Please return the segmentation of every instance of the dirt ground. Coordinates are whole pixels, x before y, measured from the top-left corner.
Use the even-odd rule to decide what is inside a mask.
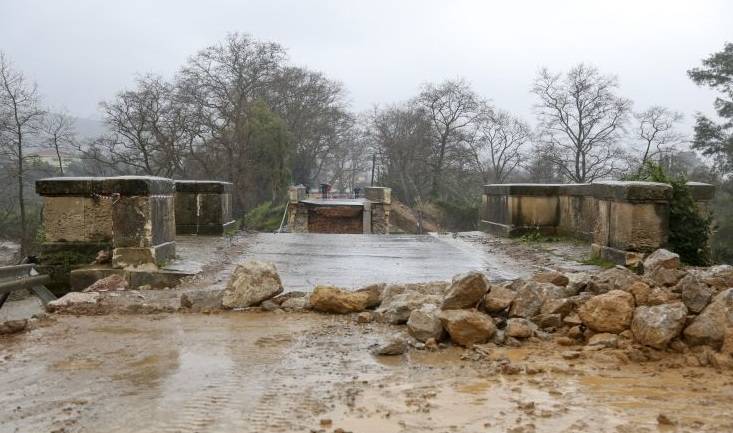
[[[435,352],[414,349],[401,357],[375,357],[368,349],[399,328],[380,324],[356,324],[350,316],[230,312],[216,315],[171,314],[146,316],[60,317],[27,334],[6,339],[0,351],[0,418],[1,432],[331,432],[341,430],[357,432],[546,432],[733,431],[733,375],[708,368],[684,367],[673,358],[641,364],[622,364],[612,351],[582,352],[578,359],[566,360],[552,343],[535,342],[519,348],[488,348],[488,356],[450,346]],[[677,425],[659,425],[658,418],[661,413]]]
[[[329,432],[658,432],[733,432],[733,372],[686,366],[679,355],[669,354],[657,361],[631,363],[613,349],[591,351],[535,340],[516,348],[484,346],[478,351],[446,346],[435,352],[412,348],[405,356],[377,357],[369,349],[405,328],[375,323],[357,324],[352,316],[321,315],[316,313],[232,312],[210,315],[177,313],[88,317],[52,316],[27,333],[0,338],[0,432]],[[440,241],[466,254],[485,253],[506,272],[533,272],[538,267],[576,267],[573,257],[582,258],[587,245],[557,244],[541,247],[474,234],[448,235]],[[156,303],[173,303],[186,290],[223,287],[234,264],[258,253],[256,238],[245,236],[205,248],[196,259],[205,271],[178,289],[132,293]]]

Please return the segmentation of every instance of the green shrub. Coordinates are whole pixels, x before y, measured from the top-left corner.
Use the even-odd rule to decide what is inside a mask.
[[[629,178],[629,180],[641,180],[671,184],[673,190],[672,199],[670,204],[669,225],[669,247],[680,256],[681,260],[687,264],[700,266],[709,265],[711,261],[709,246],[712,218],[708,216],[702,216],[686,184],[687,180],[683,176],[671,177],[666,174],[661,166],[651,163],[647,163],[638,174]]]
[[[442,210],[445,217],[444,225],[451,231],[468,231],[477,229],[479,217],[479,205],[472,203],[449,202],[442,200],[432,202]]]
[[[260,231],[274,231],[279,228],[285,208],[285,204],[276,205],[271,202],[264,202],[246,213],[244,217],[243,224],[246,229]]]

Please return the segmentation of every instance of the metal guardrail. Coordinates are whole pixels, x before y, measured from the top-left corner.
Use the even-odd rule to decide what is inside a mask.
[[[40,299],[44,306],[49,302],[58,299],[43,285],[50,281],[49,275],[39,275],[32,264],[23,264],[21,265],[0,267],[0,309],[3,305],[12,291],[23,289],[29,289]]]

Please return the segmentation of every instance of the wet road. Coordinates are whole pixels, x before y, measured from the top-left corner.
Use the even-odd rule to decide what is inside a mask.
[[[491,280],[504,280],[517,278],[533,271],[504,256],[499,252],[489,254],[474,246],[448,235],[382,235],[264,234],[254,236],[245,256],[275,263],[287,291],[298,290],[311,291],[316,284],[328,284],[349,288],[355,288],[376,282],[397,283],[422,282],[440,280],[449,280],[456,274],[471,271],[484,271]]]

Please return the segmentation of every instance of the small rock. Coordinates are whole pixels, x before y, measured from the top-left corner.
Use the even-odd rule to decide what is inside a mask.
[[[659,286],[666,287],[670,287],[676,285],[681,279],[687,275],[687,273],[681,270],[677,269],[670,269],[662,267],[659,267],[648,273],[645,273],[645,276],[653,281]]]
[[[371,323],[373,320],[373,314],[370,312],[365,311],[358,314],[356,318],[356,322],[362,324]]]
[[[577,339],[572,338],[564,336],[560,336],[555,339],[556,344],[557,344],[561,346],[570,346],[577,345],[578,343]]]
[[[563,324],[562,317],[560,314],[539,314],[532,319],[541,329],[556,329],[560,328]]]
[[[566,351],[562,353],[561,357],[567,360],[571,360],[576,359],[580,357],[580,352],[576,351]]]
[[[678,269],[680,266],[680,259],[679,255],[668,250],[664,249],[658,249],[648,256],[644,261],[644,272],[647,273],[651,272],[659,268],[672,269]]]
[[[444,300],[441,306],[441,310],[462,309],[476,307],[489,289],[489,284],[484,274],[479,272],[471,272],[454,276],[451,286],[449,287]]]
[[[412,311],[407,322],[407,326],[409,334],[419,341],[424,342],[431,338],[439,341],[443,335],[443,327],[438,315],[440,311],[436,305],[432,304],[426,304],[416,310]]]
[[[386,342],[377,346],[372,352],[374,355],[381,356],[395,356],[400,355],[406,352],[408,345],[406,339],[400,336],[394,336]]]
[[[444,327],[450,336],[452,341],[457,344],[466,347],[476,344],[481,344],[490,341],[496,331],[496,328],[492,319],[488,316],[482,313],[471,310],[444,310],[439,313],[439,317]]]
[[[280,305],[282,309],[290,311],[301,311],[306,310],[310,307],[309,300],[309,296],[301,296],[299,297],[294,297],[284,300]]]
[[[202,290],[200,291],[186,292],[181,295],[180,302],[181,308],[199,313],[208,313],[222,310],[222,304],[223,290]]]
[[[274,311],[280,309],[280,305],[270,300],[266,300],[260,304],[260,307],[266,311]]]
[[[599,333],[590,337],[587,344],[589,346],[599,346],[605,348],[616,348],[618,345],[618,337],[616,334],[606,333]]]
[[[283,292],[283,289],[281,281],[274,264],[255,260],[249,260],[236,266],[223,293],[222,304],[225,308],[244,308],[258,305],[264,301],[274,297]]]
[[[112,252],[109,250],[102,250],[98,251],[95,259],[95,263],[98,264],[107,264],[111,263],[112,259]]]
[[[675,425],[676,423],[670,418],[665,414],[661,413],[657,416],[657,420],[658,424],[663,425]]]
[[[0,322],[0,335],[7,335],[19,333],[25,331],[28,327],[28,319],[21,319],[19,320],[11,320]]]
[[[381,304],[377,311],[385,322],[392,324],[405,324],[409,318],[412,311],[419,309],[422,305],[431,304],[439,305],[443,298],[439,295],[425,294],[415,290],[409,290],[402,293],[383,299]]]
[[[593,297],[578,309],[578,314],[582,321],[587,327],[596,332],[600,332],[619,333],[628,328],[634,313],[634,298],[630,293],[619,290],[612,290],[604,294]]]
[[[647,299],[647,305],[658,305],[670,303],[679,301],[679,296],[671,291],[667,288],[663,287],[654,287],[650,292]]]
[[[128,288],[129,284],[127,280],[123,276],[115,274],[113,274],[98,280],[83,290],[83,292],[102,292],[124,290]]]
[[[574,326],[572,326],[568,331],[567,335],[569,336],[567,337],[573,338],[577,340],[583,338],[584,338],[584,331],[582,326],[578,325]]]
[[[625,290],[634,283],[641,280],[641,277],[625,267],[617,266],[616,267],[602,271],[593,277],[588,285],[587,290],[595,294],[601,294],[606,293],[612,290]]]
[[[533,331],[529,321],[525,319],[521,318],[511,318],[507,320],[507,324],[505,330],[506,337],[523,338],[528,338],[533,335]]]
[[[582,324],[582,321],[577,313],[573,313],[568,315],[563,318],[563,323],[568,324],[566,325],[574,326]]]
[[[634,297],[636,305],[647,305],[649,296],[652,290],[650,286],[644,282],[638,281],[632,284],[627,288],[625,290],[631,293]]]
[[[425,341],[425,347],[427,350],[434,351],[438,349],[438,344],[436,339],[432,338],[431,338]]]
[[[541,308],[541,313],[546,314],[558,314],[563,317],[571,313],[575,307],[575,303],[569,298],[559,298],[555,299],[549,299],[544,302]]]

